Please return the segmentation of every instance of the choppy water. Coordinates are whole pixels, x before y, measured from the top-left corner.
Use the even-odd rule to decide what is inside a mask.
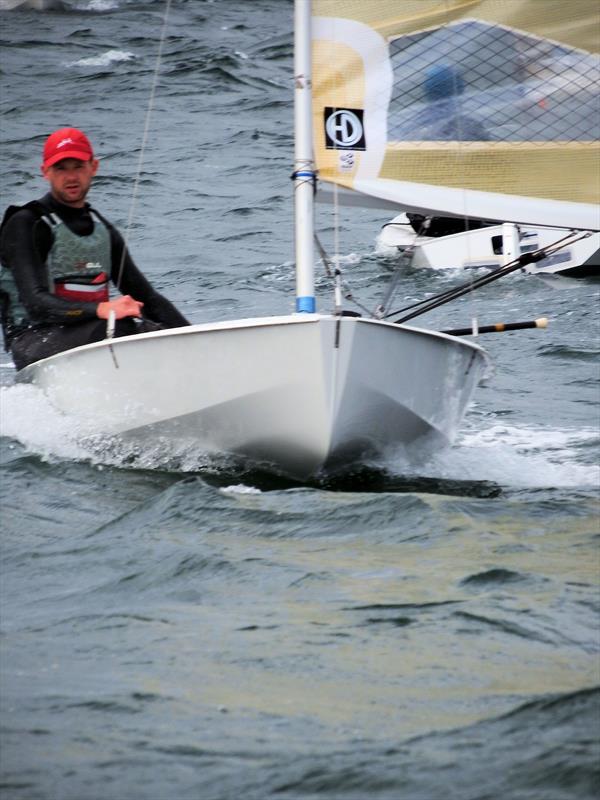
[[[128,451],[84,439],[32,387],[16,386],[10,361],[3,355],[1,366],[1,483],[0,798],[6,800],[263,800],[268,797],[409,800],[584,800],[600,791],[599,441],[598,284],[511,276],[474,298],[432,313],[426,323],[443,328],[466,324],[476,312],[481,323],[549,316],[550,329],[481,338],[496,367],[475,398],[456,445],[433,459],[408,463],[402,454],[342,481],[302,487],[194,452]],[[292,150],[291,3],[286,0],[173,0],[130,241],[137,260],[154,282],[195,322],[289,311],[293,303],[291,193]],[[46,133],[69,123],[89,131],[103,161],[93,200],[124,229],[127,223],[164,8],[162,2],[76,0],[54,12],[2,12],[2,207],[42,194],[37,162]],[[385,214],[342,212],[343,261],[354,293],[374,305],[393,262],[374,245]],[[445,289],[461,276],[408,272],[397,302]],[[320,207],[317,226],[331,248],[331,213]]]

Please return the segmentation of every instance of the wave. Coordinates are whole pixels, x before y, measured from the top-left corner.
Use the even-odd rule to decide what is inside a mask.
[[[413,473],[417,468],[419,475],[446,478],[460,475],[463,480],[484,480],[508,487],[596,487],[600,481],[600,465],[581,463],[582,457],[598,440],[598,431],[594,428],[562,429],[491,424],[489,420],[471,420],[471,426],[464,430],[453,447],[422,460],[416,467],[406,463],[407,453],[400,451],[389,455],[387,465],[392,472],[407,469]]]
[[[118,50],[109,50],[102,54],[65,63],[65,67],[69,68],[78,67],[107,67],[116,63],[127,62],[135,59],[135,55],[131,52]]]
[[[558,344],[544,345],[538,348],[538,355],[544,357],[552,357],[567,361],[585,361],[596,362],[597,358],[600,353],[600,350],[589,343],[586,347],[575,347],[562,344]]]
[[[524,704],[503,716],[444,733],[423,736],[378,750],[365,748],[361,754],[338,752],[296,759],[285,780],[278,779],[276,769],[266,765],[264,771],[263,796],[271,792],[283,797],[311,796],[392,798],[405,797],[411,800],[454,800],[528,797],[549,800],[591,800],[596,797],[600,771],[599,744],[595,734],[600,706],[600,689],[592,688],[567,694],[540,698]],[[253,799],[260,794],[260,788],[247,786],[244,795]]]
[[[75,2],[66,0],[0,0],[0,11],[28,11],[51,12],[56,11],[67,12],[71,11],[82,12],[90,12],[103,13],[116,10],[120,7],[118,0],[80,0]]]

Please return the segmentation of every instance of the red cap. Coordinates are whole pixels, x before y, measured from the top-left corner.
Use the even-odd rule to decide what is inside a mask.
[[[59,129],[50,135],[46,141],[43,153],[43,168],[47,168],[53,165],[59,161],[68,158],[74,158],[84,161],[88,161],[93,158],[93,152],[92,147],[86,135],[78,129],[68,127]]]

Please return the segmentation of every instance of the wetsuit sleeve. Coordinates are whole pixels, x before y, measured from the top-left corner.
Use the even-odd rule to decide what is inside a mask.
[[[20,299],[34,323],[67,324],[74,324],[96,318],[97,303],[73,301],[58,297],[50,291],[48,271],[46,265],[47,256],[52,245],[52,234],[48,225],[28,209],[23,209],[13,214],[4,227],[0,244],[0,254],[3,264],[12,271]]]
[[[156,291],[135,264],[124,244],[123,236],[110,224],[109,229],[111,236],[111,249],[112,267],[111,280],[121,293],[130,295],[136,300],[143,302],[143,316],[152,321],[163,325],[168,328],[186,326],[190,323],[165,296]],[[124,250],[126,255],[123,261]],[[121,270],[121,261],[124,265]]]

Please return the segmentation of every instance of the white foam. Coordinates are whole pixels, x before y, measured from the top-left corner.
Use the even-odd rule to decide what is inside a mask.
[[[94,464],[143,469],[163,469],[180,472],[193,472],[205,469],[227,470],[231,465],[231,459],[224,455],[201,451],[196,441],[173,441],[157,437],[142,442],[103,434],[95,430],[93,417],[65,415],[53,407],[41,389],[30,384],[15,384],[0,387],[0,435],[17,441],[30,451],[47,460],[60,459],[89,462]]]
[[[71,62],[65,64],[66,67],[107,67],[114,63],[130,61],[135,58],[134,54],[130,52],[117,50],[110,50],[102,54],[88,58],[84,58]]]
[[[587,487],[600,485],[600,465],[578,463],[579,450],[597,441],[600,433],[595,429],[556,429],[509,426],[497,424],[481,429],[470,428],[464,431],[453,446],[429,456],[425,455],[421,463],[415,463],[415,454],[397,451],[393,456],[388,457],[387,467],[397,473],[413,473],[428,477],[481,481],[488,480],[505,486],[524,487]]]
[[[394,473],[451,479],[492,481],[505,486],[526,487],[587,487],[600,485],[600,465],[580,463],[581,449],[588,453],[600,436],[597,429],[559,429],[519,427],[500,424],[486,425],[490,421],[475,419],[463,432],[454,446],[428,455],[420,448],[415,452],[397,449],[388,456],[384,465]],[[225,455],[202,452],[194,440],[187,443],[156,439],[141,443],[99,434],[92,429],[93,422],[65,415],[54,408],[40,389],[27,383],[0,387],[0,433],[19,442],[29,451],[48,459],[86,460],[92,463],[148,469],[166,469],[184,472],[192,472],[208,468],[226,470],[233,465]],[[252,494],[256,489],[242,485],[231,485],[222,491]]]
[[[221,489],[222,492],[228,494],[261,494],[261,492],[258,488],[241,484],[226,486]]]
[[[45,457],[57,457],[77,460],[84,459],[90,455],[79,443],[80,429],[73,426],[73,421],[52,407],[41,390],[33,385],[0,386],[0,433],[4,436],[17,440],[28,450]]]
[[[82,11],[98,12],[101,13],[114,10],[119,8],[119,3],[114,0],[88,0],[88,2],[80,2],[75,5],[75,9]]]

